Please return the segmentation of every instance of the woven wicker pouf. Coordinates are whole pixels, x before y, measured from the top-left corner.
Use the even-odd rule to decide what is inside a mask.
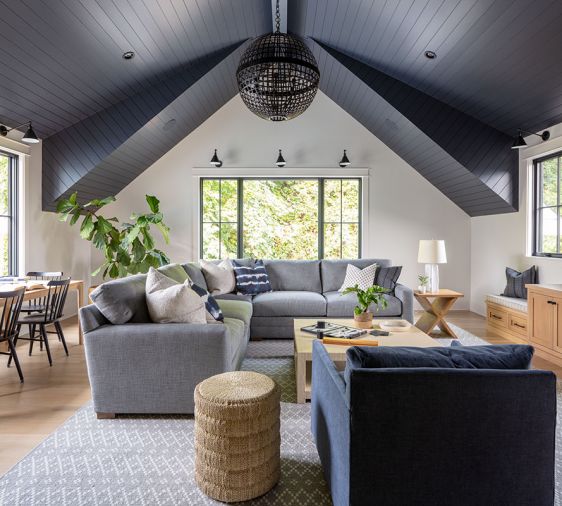
[[[248,371],[238,371],[216,375],[198,384],[195,390],[195,413],[196,481],[201,490],[211,498],[224,502],[246,501],[264,494],[278,482],[280,475],[280,389],[272,379],[262,374]]]

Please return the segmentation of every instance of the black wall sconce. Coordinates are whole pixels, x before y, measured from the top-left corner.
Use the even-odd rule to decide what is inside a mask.
[[[546,129],[542,134],[538,134],[520,129],[518,131],[518,135],[514,141],[511,149],[521,149],[528,146],[523,137],[523,133],[540,137],[544,142],[550,138],[550,132]]]
[[[219,159],[217,153],[217,149],[215,149],[214,152],[214,154],[211,160],[210,159],[210,164],[218,168],[219,166],[220,168],[223,164],[224,163],[220,160]]]
[[[284,167],[286,164],[286,162],[282,155],[282,151],[283,150],[279,149],[279,154],[275,164],[276,164],[277,167]]]
[[[4,137],[11,131],[19,128],[23,126],[27,125],[28,127],[21,141],[31,144],[35,144],[39,142],[38,138],[33,130],[31,120],[22,124],[12,128],[8,128],[4,125],[0,125],[0,135]]]
[[[341,168],[346,167],[350,165],[350,162],[347,156],[346,151],[347,150],[344,150],[342,159],[340,160],[339,165]]]

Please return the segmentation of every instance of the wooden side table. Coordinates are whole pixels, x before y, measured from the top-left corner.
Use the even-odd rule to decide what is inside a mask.
[[[414,290],[414,295],[416,299],[424,309],[424,313],[420,317],[415,324],[416,327],[428,334],[437,326],[447,335],[453,338],[458,338],[445,320],[445,317],[454,304],[459,298],[464,297],[462,293],[447,289],[441,289],[437,292],[433,292],[422,293]]]

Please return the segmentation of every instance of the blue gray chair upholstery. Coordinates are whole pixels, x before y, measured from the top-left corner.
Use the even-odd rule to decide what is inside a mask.
[[[552,506],[554,498],[554,446],[556,411],[556,378],[552,372],[533,370],[453,369],[439,368],[396,368],[368,369],[350,363],[349,354],[345,375],[337,370],[322,344],[318,340],[313,346],[312,399],[312,430],[335,506],[359,505],[412,506],[462,506],[507,505]]]

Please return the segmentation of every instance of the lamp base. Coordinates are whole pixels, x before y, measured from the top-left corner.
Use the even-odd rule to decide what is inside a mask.
[[[429,279],[429,290],[431,293],[435,293],[439,291],[439,269],[438,264],[425,264],[425,272]]]

